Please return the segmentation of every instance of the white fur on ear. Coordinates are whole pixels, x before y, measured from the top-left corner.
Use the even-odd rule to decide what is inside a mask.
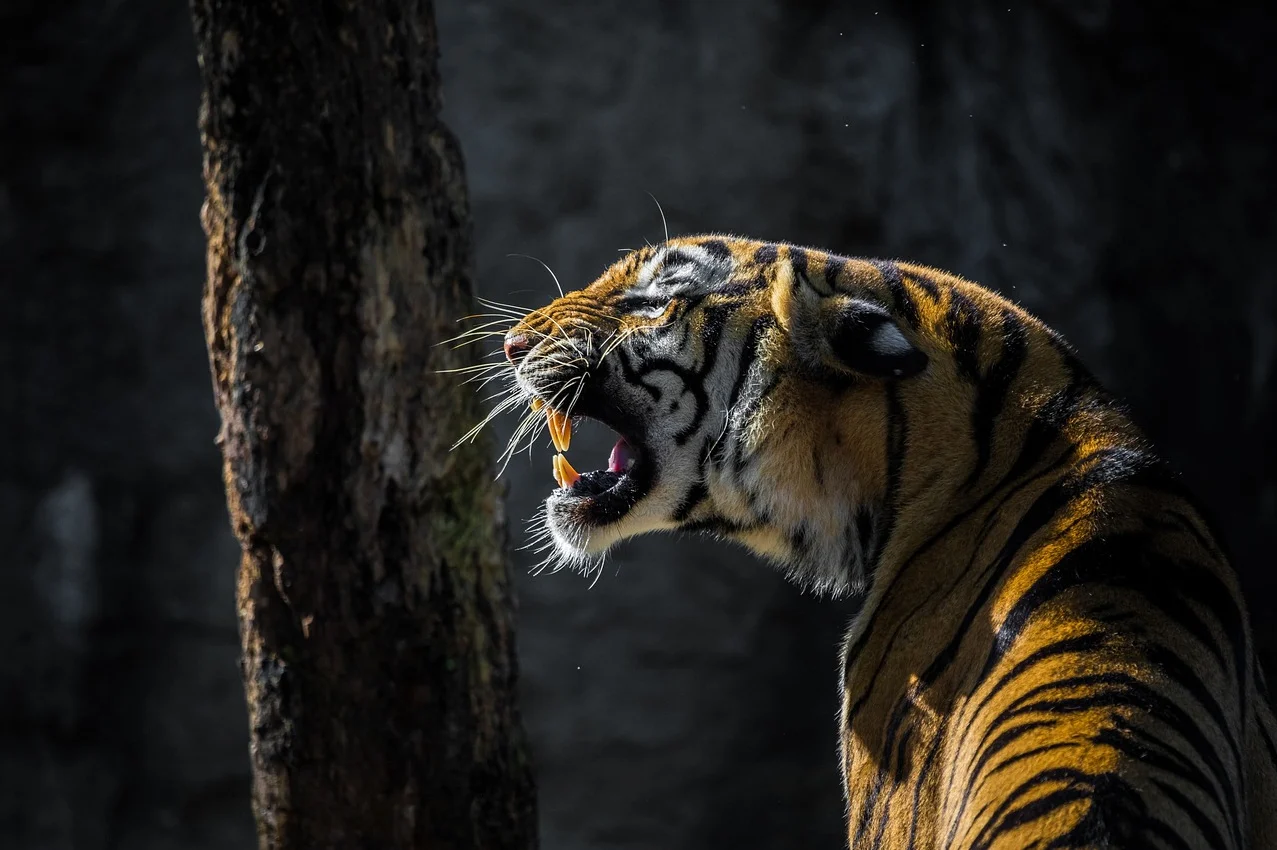
[[[836,320],[827,331],[831,352],[849,369],[860,374],[881,378],[903,378],[915,375],[925,369],[929,358],[908,340],[890,312],[880,305],[860,299],[847,299]]]

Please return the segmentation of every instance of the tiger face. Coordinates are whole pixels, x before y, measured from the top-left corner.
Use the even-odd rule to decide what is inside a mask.
[[[557,484],[545,503],[545,529],[561,562],[587,569],[618,542],[650,531],[701,530],[737,541],[787,569],[793,578],[819,590],[840,593],[859,588],[877,536],[887,481],[889,385],[924,380],[930,360],[925,340],[894,315],[890,294],[894,266],[838,258],[785,245],[706,236],[677,239],[627,255],[589,285],[527,315],[505,335],[505,352],[514,369],[519,393],[544,420],[560,453],[552,461]],[[597,419],[620,436],[605,466],[578,474],[566,460],[573,420]]]

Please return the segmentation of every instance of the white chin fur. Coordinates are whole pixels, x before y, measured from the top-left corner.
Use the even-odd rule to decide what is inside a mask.
[[[591,526],[576,521],[571,510],[564,506],[556,510],[552,501],[546,504],[546,523],[559,558],[571,563],[580,563],[600,558],[612,547],[622,541],[648,532],[672,528],[674,524],[652,514],[651,496],[642,500],[618,521],[602,525]]]

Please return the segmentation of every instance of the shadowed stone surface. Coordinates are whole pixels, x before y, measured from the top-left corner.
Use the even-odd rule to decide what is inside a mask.
[[[1268,255],[1277,227],[1271,204],[1277,155],[1272,13],[1209,5],[1106,4],[833,4],[743,0],[728,14],[720,4],[566,2],[543,8],[503,1],[439,4],[445,113],[467,156],[484,295],[534,306],[554,292],[543,268],[507,253],[531,253],[551,264],[566,287],[586,283],[626,248],[662,236],[655,194],[674,232],[721,230],[934,263],[999,288],[1060,328],[1120,395],[1219,518],[1249,592],[1259,641],[1272,657],[1277,579],[1267,565],[1277,540],[1277,461],[1268,446],[1276,427],[1277,281]],[[198,314],[203,273],[194,49],[185,7],[136,0],[115,4],[7,4],[0,19],[0,400],[0,544],[0,843],[9,848],[246,848],[252,845],[244,712],[236,665],[232,576],[239,556],[227,525],[213,436],[217,432]],[[543,846],[557,848],[840,847],[841,812],[834,753],[836,643],[849,609],[804,597],[739,551],[705,541],[654,538],[619,550],[595,588],[574,575],[524,575],[536,559],[518,555],[524,707],[539,775]],[[510,465],[512,537],[551,483],[548,447]],[[606,458],[608,435],[586,428],[574,439],[573,459]]]

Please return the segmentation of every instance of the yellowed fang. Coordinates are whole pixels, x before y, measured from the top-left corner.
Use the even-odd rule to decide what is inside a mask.
[[[556,483],[562,488],[569,488],[576,483],[580,476],[567,460],[563,454],[555,454],[553,460],[553,472]]]
[[[545,408],[551,439],[556,449],[560,452],[565,452],[569,449],[572,430],[571,421],[567,416],[547,406]]]
[[[570,464],[565,456],[560,453],[561,465],[561,469],[564,487],[570,487],[574,485],[581,476]]]

